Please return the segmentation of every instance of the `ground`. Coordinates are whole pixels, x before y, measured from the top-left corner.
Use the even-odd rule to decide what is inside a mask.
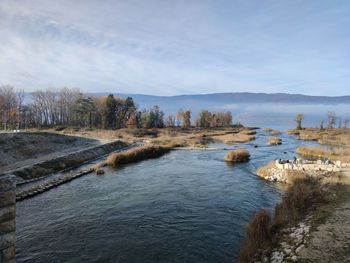
[[[323,262],[327,263],[332,262],[350,262],[350,245],[349,241],[350,235],[350,174],[345,174],[344,185],[340,191],[333,193],[334,198],[338,200],[334,203],[329,203],[317,209],[313,216],[313,230],[305,248],[299,252],[299,262]]]
[[[350,235],[350,172],[348,171],[343,174],[342,185],[338,191],[332,192],[333,200],[327,204],[320,206],[313,215],[313,221],[311,221],[312,229],[309,239],[305,248],[299,252],[299,262],[350,262],[350,245],[349,241]],[[324,145],[337,146],[326,149],[324,148],[319,151],[314,152],[314,155],[319,155],[326,158],[348,162],[350,161],[350,129],[331,129],[327,130],[313,129],[306,129],[299,132],[300,139],[307,140],[315,140]],[[301,149],[306,151],[306,155],[316,149]]]

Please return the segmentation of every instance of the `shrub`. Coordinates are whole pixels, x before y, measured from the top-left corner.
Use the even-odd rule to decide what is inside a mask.
[[[282,144],[282,139],[275,137],[268,137],[268,144],[271,145],[278,145]]]
[[[259,248],[265,247],[269,244],[271,239],[270,228],[270,216],[266,210],[262,210],[254,215],[246,227],[245,232],[246,232],[245,239],[243,246],[240,251],[239,260],[241,262],[254,262],[255,257],[259,256],[258,253]]]
[[[239,258],[239,262],[251,262],[260,261],[262,250],[270,250],[277,243],[279,236],[279,230],[289,225],[298,221],[310,211],[316,207],[316,205],[326,201],[322,193],[321,184],[317,179],[309,177],[299,178],[293,181],[293,184],[286,192],[280,203],[276,205],[273,219],[271,221],[268,213],[264,210],[256,213],[246,227],[246,233],[245,240],[241,248]]]
[[[242,149],[238,149],[228,152],[224,158],[225,161],[232,162],[242,162],[247,161],[250,159],[250,155],[248,151],[246,149],[240,148]]]
[[[280,204],[276,205],[275,209],[275,213],[273,221],[273,228],[278,229],[290,223],[296,222],[317,204],[323,201],[321,185],[317,179],[309,177],[294,180],[293,184],[284,195]]]
[[[159,157],[169,152],[171,149],[170,147],[158,146],[152,145],[150,146],[144,146],[135,148],[122,152],[117,153],[113,153],[107,157],[106,163],[108,165],[116,167],[123,164],[127,164],[128,163],[141,161],[146,159],[155,158]]]

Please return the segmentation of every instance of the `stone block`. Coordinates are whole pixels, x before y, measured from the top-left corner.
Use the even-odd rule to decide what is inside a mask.
[[[15,243],[15,232],[11,233],[5,234],[4,235],[0,235],[0,250],[3,250],[9,247],[14,245]]]
[[[0,192],[0,208],[6,206],[10,205],[14,205],[16,201],[16,193],[13,191],[7,191],[5,192]]]
[[[15,262],[15,246],[13,245],[3,249],[0,253],[0,262],[4,262],[8,263],[11,262]]]
[[[14,190],[16,186],[15,181],[15,179],[13,175],[0,175],[0,191],[5,191]]]
[[[10,233],[15,231],[15,222],[14,217],[13,219],[9,219],[8,221],[1,222],[0,225],[0,235],[7,234],[5,233]]]
[[[9,220],[15,219],[16,213],[15,206],[13,205],[5,207],[4,207],[0,209],[0,222],[5,222]]]

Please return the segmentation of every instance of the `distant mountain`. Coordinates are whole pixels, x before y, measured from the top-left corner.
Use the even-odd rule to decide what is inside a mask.
[[[326,96],[312,96],[297,94],[275,93],[267,94],[269,93],[255,93],[241,92],[239,93],[215,93],[211,94],[189,95],[167,96],[144,95],[140,94],[116,94],[116,95],[124,98],[128,96],[133,97],[137,101],[141,103],[148,103],[165,102],[170,103],[186,101],[192,102],[195,101],[197,102],[202,101],[214,103],[282,103],[286,103],[321,104],[321,103],[328,104],[337,104],[341,103],[350,104],[350,96],[338,96],[334,97]]]

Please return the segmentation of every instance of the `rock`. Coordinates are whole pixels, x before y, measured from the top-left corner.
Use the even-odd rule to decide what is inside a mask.
[[[272,253],[271,260],[272,263],[280,263],[282,262],[284,258],[284,253],[282,252],[276,251]]]
[[[298,260],[297,256],[293,255],[295,256],[292,256],[291,260],[294,262],[296,262]]]
[[[96,175],[101,175],[105,173],[106,172],[102,169],[97,169],[96,171]]]
[[[293,251],[291,249],[287,248],[284,249],[284,250],[287,255],[288,255]]]
[[[295,252],[298,254],[305,246],[303,244],[301,245],[297,248],[296,248]]]
[[[284,248],[289,247],[287,243],[286,242],[282,242],[281,244],[282,248]]]
[[[263,263],[268,263],[269,261],[268,257],[264,257],[262,260]]]

